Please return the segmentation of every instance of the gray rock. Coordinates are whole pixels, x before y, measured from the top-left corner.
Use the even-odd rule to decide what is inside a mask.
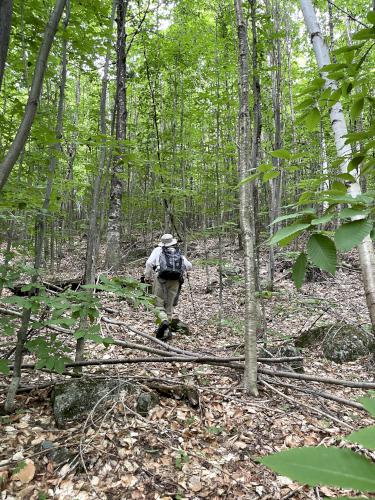
[[[306,347],[315,345],[320,343],[325,357],[330,360],[340,363],[350,361],[354,361],[360,357],[374,352],[374,339],[372,335],[353,325],[340,322],[333,324],[320,326],[303,333],[296,341],[296,345],[300,347]]]
[[[175,332],[184,335],[191,335],[191,332],[187,324],[186,324],[179,319],[177,318],[173,318],[169,325],[172,332]]]
[[[141,415],[145,417],[148,416],[150,410],[155,406],[159,404],[159,398],[157,394],[153,392],[143,392],[138,396],[136,404],[136,411]]]
[[[41,450],[46,452],[46,456],[51,460],[57,465],[61,465],[65,463],[70,462],[75,456],[75,454],[71,452],[65,447],[57,447],[55,443],[50,441],[46,440],[41,443]]]
[[[58,427],[63,428],[68,421],[75,421],[80,419],[86,414],[93,409],[96,403],[103,398],[103,401],[107,399],[116,399],[118,394],[117,388],[119,384],[117,380],[107,379],[89,379],[82,378],[73,380],[55,386],[52,395],[53,410],[56,423]]]
[[[224,265],[221,270],[223,278],[224,277],[238,277],[242,275],[242,272],[241,268],[237,267],[236,266]]]

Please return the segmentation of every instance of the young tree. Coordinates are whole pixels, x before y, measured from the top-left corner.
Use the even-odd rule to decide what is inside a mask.
[[[0,0],[0,92],[1,89],[7,55],[9,44],[12,20],[13,0]]]
[[[0,165],[0,191],[2,190],[28,138],[35,116],[41,91],[49,53],[58,27],[59,22],[66,4],[67,0],[56,0],[56,3],[47,25],[35,68],[33,80],[24,115],[16,135],[6,155]]]
[[[250,128],[249,93],[247,24],[244,18],[242,0],[234,0],[234,4],[237,24],[238,44],[239,90],[239,107],[238,126],[239,132],[238,163],[240,182],[240,221],[243,240],[245,273],[245,368],[244,379],[245,389],[254,396],[258,395],[257,386],[256,341],[257,313],[255,287],[254,241],[255,241],[253,195],[251,184],[245,181],[250,172]]]

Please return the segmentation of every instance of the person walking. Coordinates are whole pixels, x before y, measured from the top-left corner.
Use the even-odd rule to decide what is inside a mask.
[[[160,339],[167,340],[171,338],[171,334],[169,324],[172,319],[173,309],[177,304],[183,280],[184,273],[192,269],[192,265],[181,252],[177,245],[177,239],[170,234],[164,234],[161,238],[160,242],[157,247],[153,250],[146,262],[144,274],[145,282],[153,282],[153,293],[156,297],[156,305],[160,322],[159,326],[156,332],[156,337]]]

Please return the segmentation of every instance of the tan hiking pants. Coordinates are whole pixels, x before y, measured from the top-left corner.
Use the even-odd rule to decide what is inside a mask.
[[[160,321],[171,321],[173,313],[174,303],[177,295],[179,291],[180,284],[179,280],[167,280],[159,279],[156,275],[153,284],[153,293],[156,297],[156,306],[159,311],[158,314]]]

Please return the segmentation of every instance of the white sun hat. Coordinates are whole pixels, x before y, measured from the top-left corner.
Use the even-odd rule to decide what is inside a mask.
[[[163,247],[168,247],[177,244],[177,239],[173,237],[173,235],[167,233],[162,236],[161,239],[160,244],[159,242],[158,246]]]

